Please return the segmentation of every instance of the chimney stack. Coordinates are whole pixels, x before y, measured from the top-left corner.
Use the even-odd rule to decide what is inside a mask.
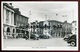
[[[9,4],[12,6],[12,3]]]

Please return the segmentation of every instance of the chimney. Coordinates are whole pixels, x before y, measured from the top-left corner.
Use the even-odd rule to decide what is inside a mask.
[[[12,6],[12,3],[9,4]]]

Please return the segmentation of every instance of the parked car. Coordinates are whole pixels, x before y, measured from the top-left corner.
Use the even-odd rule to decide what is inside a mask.
[[[65,41],[67,41],[70,36],[68,35],[67,34],[64,38]]]
[[[40,38],[44,39],[48,39],[52,36],[48,35],[45,35],[43,34],[39,36]]]
[[[27,40],[29,37],[28,36],[24,34],[23,37],[23,38]]]
[[[69,37],[73,35],[74,34],[67,34],[64,38],[65,41],[67,41]]]
[[[70,37],[68,39],[67,43],[68,43],[72,46],[76,46],[76,35],[75,34]]]
[[[39,35],[37,34],[31,34],[30,38],[35,40],[39,40]]]

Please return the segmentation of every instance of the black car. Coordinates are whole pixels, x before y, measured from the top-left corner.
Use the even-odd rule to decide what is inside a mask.
[[[28,36],[24,34],[23,37],[23,38],[27,40],[29,37]]]
[[[41,39],[48,39],[52,36],[45,35],[43,34],[39,36]]]
[[[30,39],[37,40],[39,40],[39,35],[37,34],[31,34]]]
[[[72,46],[76,46],[76,35],[71,35],[73,36],[69,37],[67,43],[68,43]]]
[[[65,41],[69,40],[67,39],[73,34],[69,34],[65,36],[64,39]]]

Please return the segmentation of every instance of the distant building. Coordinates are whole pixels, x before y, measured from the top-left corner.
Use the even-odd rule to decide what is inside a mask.
[[[40,21],[39,24],[39,31],[40,29],[39,34],[43,34],[44,29],[43,31],[44,27],[44,21]]]
[[[54,20],[49,20],[50,32],[50,33],[52,36],[53,37],[63,37],[62,30],[63,26],[62,28],[63,24],[64,23]]]
[[[71,23],[69,23],[66,21],[64,21],[63,24],[63,31],[64,33],[63,34],[67,35],[68,34],[72,34],[72,28],[70,27],[72,27]]]
[[[38,33],[39,35],[39,22],[37,21],[33,22],[31,24],[31,33]]]
[[[43,30],[43,34],[48,34],[49,30],[48,25],[49,27],[49,23],[47,19],[45,22],[44,20],[43,26],[44,26]]]
[[[75,34],[77,33],[77,23],[78,22],[74,21],[72,23],[72,33]]]
[[[16,30],[15,28],[16,32],[17,35],[15,36],[22,37],[23,35],[24,34],[28,34],[28,27],[26,27],[28,24],[28,17],[25,16],[20,13],[19,8],[15,8],[14,11],[15,11],[14,18],[14,25],[16,26]]]
[[[58,21],[54,20],[48,20],[47,23],[44,21],[42,21],[38,22],[39,26],[38,31],[39,29],[39,34],[44,34],[48,33],[53,37],[64,37],[66,35],[71,33],[71,23],[67,23],[67,21],[63,22]],[[34,24],[35,24],[35,23],[34,22]],[[35,29],[36,29],[36,28],[35,27]]]
[[[54,20],[49,20],[49,24],[50,28],[49,30],[51,35],[54,37],[63,37],[68,34],[70,34],[72,30],[71,29],[71,23],[66,22],[68,21],[62,22]]]
[[[13,37],[15,27],[14,22],[14,10],[12,4],[12,3],[7,4],[9,3],[3,3],[3,37],[5,38],[9,38]]]

